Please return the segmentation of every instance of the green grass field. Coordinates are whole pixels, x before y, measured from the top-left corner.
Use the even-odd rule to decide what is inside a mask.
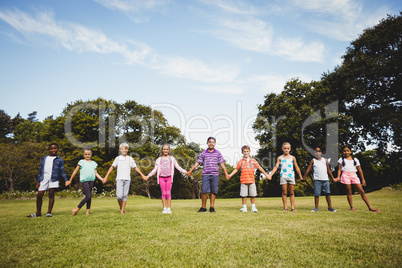
[[[217,213],[196,213],[201,204],[201,200],[172,200],[172,214],[161,214],[161,200],[150,200],[143,197],[130,197],[127,204],[127,214],[120,216],[117,201],[113,198],[98,198],[92,200],[91,215],[85,217],[85,209],[81,210],[76,217],[71,216],[71,210],[79,203],[80,199],[57,199],[55,205],[52,218],[26,218],[27,215],[35,211],[35,200],[22,200],[0,201],[0,218],[2,229],[0,239],[0,267],[7,267],[51,267],[74,266],[89,267],[226,267],[400,267],[402,259],[402,191],[384,189],[367,195],[374,208],[380,209],[381,213],[370,213],[358,194],[354,196],[356,212],[349,212],[346,196],[333,196],[333,207],[339,209],[337,213],[327,212],[325,198],[321,197],[320,212],[316,213],[309,212],[313,207],[313,197],[296,197],[296,212],[282,212],[282,203],[280,198],[260,198],[256,201],[259,213],[240,213],[241,199],[218,199],[216,203]],[[44,200],[43,211],[47,210],[47,200]]]

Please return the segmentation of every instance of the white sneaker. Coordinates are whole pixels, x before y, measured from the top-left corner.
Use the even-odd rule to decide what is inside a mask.
[[[167,208],[166,207],[162,209],[164,210],[162,212],[163,214],[167,213]]]
[[[247,212],[247,208],[241,208],[240,211],[245,212]]]
[[[171,214],[172,212],[170,208],[167,208],[166,212],[164,213],[168,214]]]
[[[259,211],[255,208],[251,208],[251,212],[257,212]]]

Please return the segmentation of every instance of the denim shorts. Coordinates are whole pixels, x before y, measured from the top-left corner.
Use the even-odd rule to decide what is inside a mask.
[[[330,185],[329,180],[314,180],[314,196],[319,197],[321,194],[322,191],[326,196],[326,194],[330,194]]]
[[[202,182],[202,189],[201,189],[203,194],[206,193],[210,193],[217,194],[218,192],[218,185],[219,177],[218,175],[214,175],[206,174],[207,175],[203,175]]]

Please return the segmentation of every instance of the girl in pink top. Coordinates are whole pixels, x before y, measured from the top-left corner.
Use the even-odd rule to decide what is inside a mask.
[[[171,214],[171,192],[173,180],[174,172],[174,168],[178,169],[181,173],[187,173],[187,171],[181,168],[173,156],[171,156],[171,150],[169,144],[166,143],[161,146],[160,153],[160,157],[156,160],[154,169],[145,177],[147,181],[147,179],[157,173],[157,183],[160,185],[162,194],[163,213]]]

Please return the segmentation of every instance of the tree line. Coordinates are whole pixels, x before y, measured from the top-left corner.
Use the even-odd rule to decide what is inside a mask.
[[[303,82],[296,78],[287,82],[282,92],[278,94],[267,94],[258,108],[258,115],[253,127],[261,147],[256,156],[267,171],[271,168],[273,159],[281,154],[281,144],[286,141],[292,144],[292,152],[304,172],[312,157],[306,148],[320,145],[336,162],[341,144],[351,144],[362,165],[369,191],[400,182],[401,158],[401,98],[402,72],[401,68],[402,18],[400,12],[399,16],[388,16],[372,28],[366,29],[347,49],[343,57],[343,63],[330,72],[323,73],[320,81]],[[67,173],[71,174],[82,155],[82,147],[92,147],[94,160],[98,163],[98,172],[104,175],[118,153],[118,144],[124,140],[130,144],[130,152],[145,175],[150,172],[158,155],[160,145],[167,142],[173,147],[172,151],[181,166],[188,170],[195,161],[202,150],[198,144],[187,142],[177,127],[171,126],[161,112],[131,100],[121,103],[100,98],[95,100],[79,101],[67,104],[59,116],[49,116],[42,121],[36,120],[36,112],[30,113],[26,119],[18,115],[12,117],[0,109],[0,192],[18,190],[33,190],[41,157],[47,154],[47,147],[52,141],[59,144],[61,157],[65,160]],[[172,198],[199,198],[202,174],[199,170],[194,173],[191,181],[177,171],[172,192]],[[144,183],[137,174],[133,174],[130,190],[132,194],[158,198],[161,194],[154,177]],[[221,175],[219,197],[238,197],[240,184],[238,173],[228,182]],[[272,182],[260,181],[256,174],[259,196],[280,196],[279,175],[274,176]],[[311,177],[304,183],[298,183],[295,190],[296,195],[311,195],[313,191]],[[115,189],[113,178],[103,186],[99,181],[95,185],[98,191]],[[333,193],[343,193],[343,188],[332,183],[331,188]],[[71,186],[78,189],[79,181]],[[229,166],[228,173],[234,168]]]

